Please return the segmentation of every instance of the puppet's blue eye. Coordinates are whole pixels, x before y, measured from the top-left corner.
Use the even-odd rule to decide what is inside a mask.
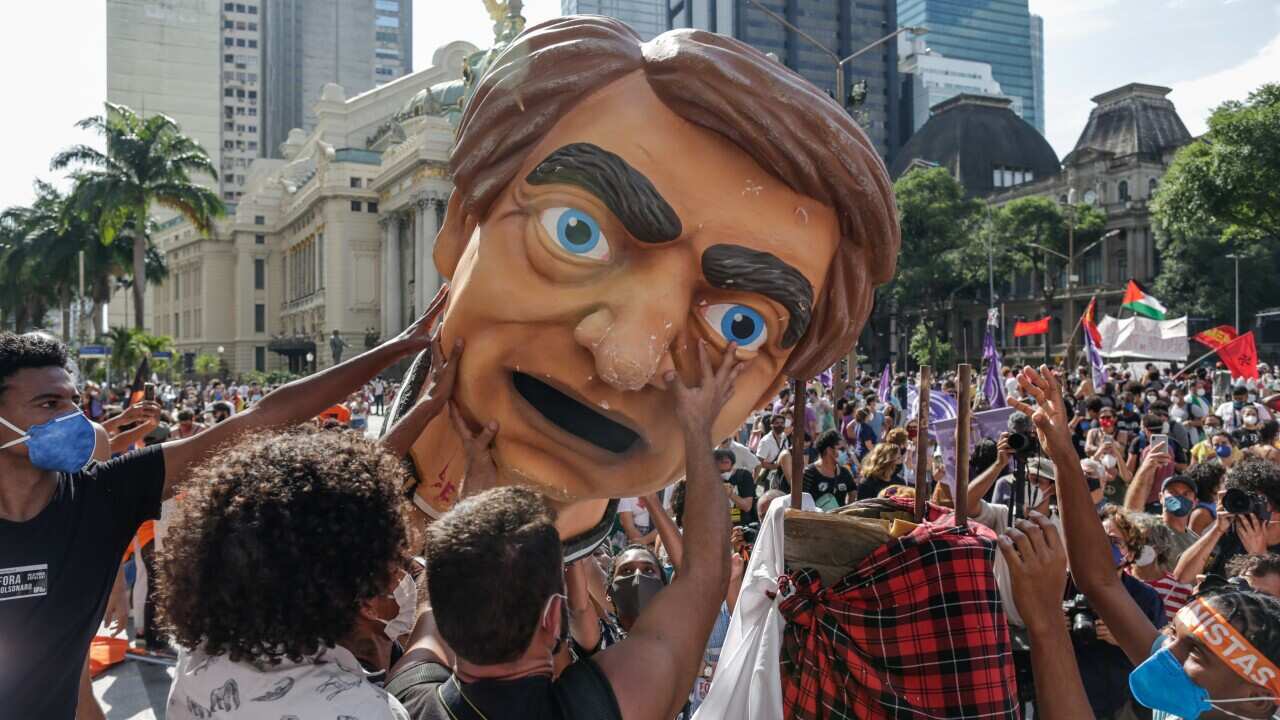
[[[726,342],[736,343],[743,350],[754,351],[764,344],[768,335],[765,320],[759,312],[744,304],[711,304],[703,310],[704,317],[713,330],[720,334]]]
[[[541,214],[541,222],[543,227],[560,248],[574,256],[597,260],[607,260],[610,256],[610,247],[599,226],[598,222],[587,213],[574,208],[559,207],[548,209]]]

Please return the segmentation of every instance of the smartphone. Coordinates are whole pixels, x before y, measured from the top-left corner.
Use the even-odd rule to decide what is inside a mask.
[[[149,382],[144,384],[144,401],[155,401],[156,397],[156,391],[155,384]]]
[[[1168,449],[1168,435],[1164,434],[1153,434],[1151,437],[1151,444],[1153,447],[1157,445],[1164,444]]]

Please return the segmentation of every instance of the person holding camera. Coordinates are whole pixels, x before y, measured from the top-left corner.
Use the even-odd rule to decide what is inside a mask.
[[[1174,573],[1180,582],[1193,582],[1203,572],[1211,584],[1223,582],[1227,576],[1226,567],[1233,558],[1243,554],[1254,555],[1280,551],[1280,521],[1272,519],[1277,507],[1280,507],[1280,466],[1250,457],[1227,472],[1226,489],[1222,491],[1215,522],[1198,541],[1185,552]]]
[[[1135,667],[1129,678],[1130,688],[1138,702],[1153,709],[1154,720],[1205,718],[1269,718],[1276,712],[1280,689],[1280,600],[1257,592],[1226,590],[1197,597],[1184,607],[1164,633],[1158,630],[1125,589],[1109,557],[1111,545],[1089,497],[1079,470],[1066,462],[1075,456],[1057,380],[1043,366],[1039,372],[1028,367],[1023,370],[1019,381],[1036,400],[1035,410],[1018,401],[1014,408],[1030,413],[1048,455],[1061,466],[1058,478],[1059,505],[1073,579]]]

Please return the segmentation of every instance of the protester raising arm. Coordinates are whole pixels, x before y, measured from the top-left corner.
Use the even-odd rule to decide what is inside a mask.
[[[1093,718],[1062,613],[1062,599],[1066,582],[1067,555],[1058,532],[1045,517],[1033,511],[1029,520],[1019,520],[1014,528],[998,538],[998,546],[1008,565],[1014,600],[1026,625],[1030,640],[1032,669],[1035,677],[1054,681],[1036,683],[1037,715],[1047,720],[1089,720]]]
[[[165,475],[163,497],[171,497],[178,485],[192,468],[220,446],[245,433],[306,421],[344,399],[394,362],[428,347],[434,338],[431,332],[432,325],[444,307],[448,291],[445,286],[438,293],[426,312],[416,321],[393,339],[363,354],[308,377],[294,381],[270,393],[250,408],[190,438],[163,444]]]
[[[1071,440],[1066,411],[1058,381],[1044,365],[1039,372],[1027,366],[1018,377],[1019,386],[1037,402],[1034,408],[1016,399],[1009,399],[1014,408],[1028,414],[1036,427],[1041,445],[1057,469],[1056,492],[1072,575],[1076,584],[1111,631],[1118,644],[1133,663],[1139,664],[1147,659],[1158,632],[1122,584],[1112,559],[1111,544],[1099,519]]]
[[[1008,444],[1008,433],[1002,433],[997,443],[997,456],[995,462],[970,482],[967,489],[967,504],[969,517],[975,517],[980,514],[982,501],[987,492],[1006,468],[1013,453]]]
[[[641,499],[648,511],[662,545],[666,552],[672,566],[678,573],[682,565],[683,551],[683,541],[680,531],[666,511],[661,502],[659,494],[653,493]]]
[[[421,398],[381,439],[381,444],[386,447],[397,457],[403,457],[407,455],[412,445],[429,422],[441,412],[451,397],[463,346],[462,338],[457,338],[447,361],[437,340],[432,342],[431,384]]]
[[[1179,558],[1173,574],[1177,582],[1187,584],[1194,584],[1198,575],[1202,573],[1210,560],[1218,543],[1231,528],[1232,514],[1219,511],[1214,522]]]
[[[613,687],[620,707],[624,708],[626,720],[662,720],[675,716],[687,699],[704,654],[706,643],[726,592],[729,572],[728,540],[730,531],[721,480],[712,459],[712,425],[733,392],[733,384],[740,366],[735,358],[736,346],[729,344],[719,370],[713,369],[705,342],[699,344],[700,384],[691,388],[672,370],[664,377],[675,397],[676,412],[683,430],[686,457],[685,550],[681,572],[646,605],[626,640],[600,653],[595,659]]]
[[[1152,447],[1140,464],[1126,491],[1124,501],[1124,508],[1136,512],[1144,512],[1147,498],[1158,469],[1173,461],[1164,442]]]

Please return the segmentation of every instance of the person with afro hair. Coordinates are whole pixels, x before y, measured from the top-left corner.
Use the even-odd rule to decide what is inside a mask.
[[[407,602],[408,614],[416,610],[417,591],[405,568],[407,546],[402,467],[391,453],[357,434],[300,430],[259,435],[220,452],[216,461],[201,467],[178,505],[158,561],[160,618],[181,648],[166,715],[172,719],[209,717],[221,710],[239,710],[235,718],[319,717],[408,718],[399,702],[365,679],[363,667],[341,642],[352,633],[363,615],[389,625]]]

